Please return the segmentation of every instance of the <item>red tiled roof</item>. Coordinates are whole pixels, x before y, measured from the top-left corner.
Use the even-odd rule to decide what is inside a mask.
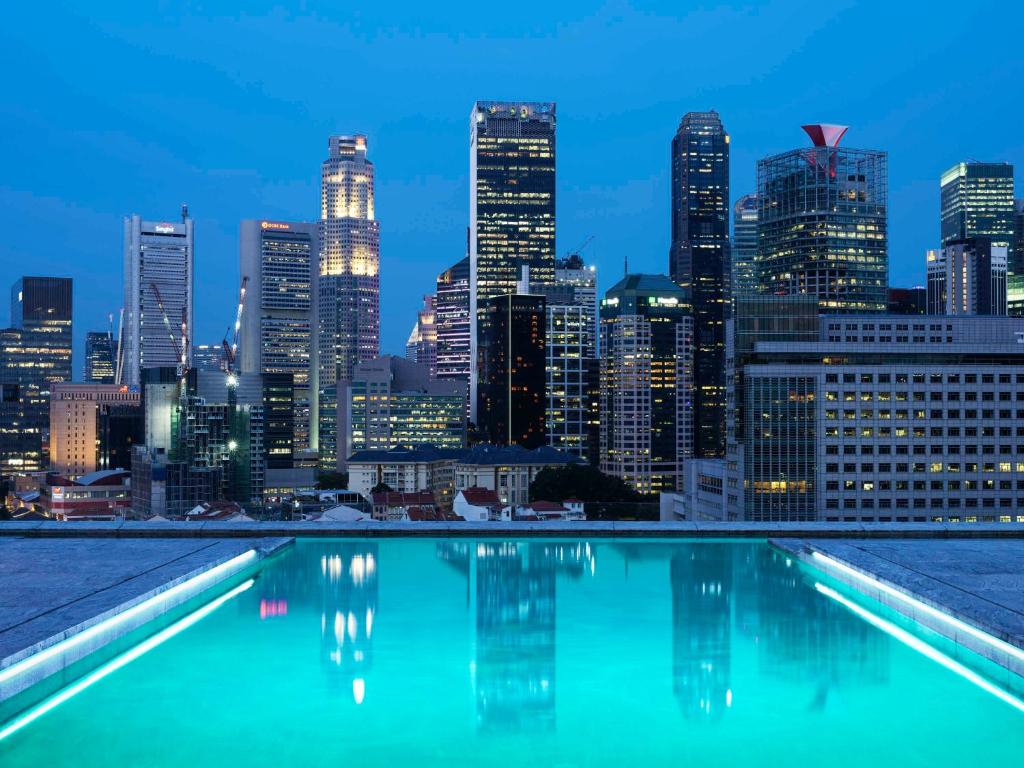
[[[378,492],[372,494],[372,501],[374,506],[402,507],[407,507],[411,505],[426,506],[432,507],[436,504],[432,491],[398,492],[393,491],[391,492]]]
[[[530,510],[536,513],[547,512],[565,512],[569,511],[560,503],[540,500],[531,503],[523,508],[525,510]]]
[[[500,505],[500,500],[495,491],[477,486],[473,486],[465,489],[461,492],[466,501],[470,504],[483,506],[490,505]]]

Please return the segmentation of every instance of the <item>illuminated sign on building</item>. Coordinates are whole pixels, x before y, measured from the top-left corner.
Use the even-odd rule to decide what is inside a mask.
[[[261,228],[265,230],[269,229],[272,230],[290,230],[290,225],[286,223],[273,222],[267,221],[261,221]]]

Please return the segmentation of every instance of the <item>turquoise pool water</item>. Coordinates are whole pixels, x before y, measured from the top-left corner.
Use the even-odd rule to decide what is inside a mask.
[[[174,631],[0,740],[0,766],[31,766],[506,766],[930,766],[1019,765],[1024,761],[1024,712],[904,643],[814,587],[817,581],[841,588],[760,542],[526,541],[390,540],[301,542],[268,563],[253,581],[182,631]]]

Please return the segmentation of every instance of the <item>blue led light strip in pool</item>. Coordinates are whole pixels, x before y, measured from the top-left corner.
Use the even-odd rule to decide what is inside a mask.
[[[867,584],[893,598],[959,631],[969,635],[995,649],[1021,661],[1024,661],[1024,651],[988,633],[937,609],[849,566],[815,550],[812,554],[814,559],[862,583]]]
[[[251,549],[239,555],[166,590],[90,627],[0,671],[0,684],[21,675],[42,663],[90,640],[162,604],[172,602],[184,593],[201,590],[257,558],[256,551]]]
[[[91,686],[193,625],[236,596],[253,586],[254,580],[250,579],[143,641],[129,650],[98,668],[70,686],[60,691],[11,721],[0,729],[0,741],[2,741]]]
[[[1024,701],[991,683],[958,662],[942,653],[925,642],[899,627],[874,614],[821,583],[815,583],[816,590],[839,603],[858,616],[923,655],[957,674],[1018,710],[1024,713]]]

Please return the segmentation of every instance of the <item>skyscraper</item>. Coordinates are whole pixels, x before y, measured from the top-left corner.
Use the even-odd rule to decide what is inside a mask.
[[[529,267],[532,281],[541,284],[550,283],[554,277],[555,245],[555,103],[481,101],[474,104],[470,122],[470,279],[471,359],[479,362],[479,313],[486,298],[514,294],[523,266]],[[481,372],[474,366],[471,371],[471,401],[473,409],[482,401],[476,395],[476,385]],[[485,417],[475,414],[478,421]]]
[[[756,258],[758,239],[758,206],[756,194],[748,194],[739,199],[733,208],[733,236],[731,245],[732,259],[731,285],[733,298],[758,294],[759,283],[756,268]]]
[[[960,162],[942,174],[940,181],[940,244],[943,248],[951,241],[977,237],[989,238],[993,247],[1006,247],[1008,256],[1008,283],[1009,303],[1015,308],[1014,315],[1024,311],[1024,265],[1017,263],[1014,248],[1014,168],[1008,163]]]
[[[930,250],[927,254],[927,302],[928,314],[943,315],[964,314],[1007,315],[1007,246],[996,246],[986,236],[948,240],[941,250]]]
[[[436,378],[437,370],[437,333],[435,299],[434,294],[426,294],[423,307],[417,314],[417,318],[406,344],[406,357],[410,360],[427,366],[431,378]]]
[[[241,275],[250,279],[240,336],[240,361],[242,374],[289,374],[292,378],[294,405],[294,433],[291,443],[293,451],[305,451],[316,447],[316,389],[315,351],[313,347],[313,293],[316,283],[319,255],[319,227],[316,223],[246,220],[241,223]]]
[[[1008,271],[1013,277],[1011,281],[1013,285],[1008,289],[1008,313],[1017,316],[1024,315],[1024,261],[1024,199],[1016,199],[1014,203],[1014,239],[1012,249],[1009,255]]]
[[[666,276],[629,274],[607,291],[601,303],[600,469],[622,479],[643,494],[677,490],[682,477],[683,461],[693,455],[692,377],[693,357],[693,321],[687,293]]]
[[[85,350],[85,362],[84,379],[85,383],[108,384],[114,384],[117,350],[117,343],[108,332],[101,332],[91,331],[86,333]]]
[[[13,284],[11,292],[11,328],[0,331],[0,474],[13,471],[38,471],[46,468],[49,431],[49,404],[52,384],[72,380],[72,282],[70,278],[40,277],[22,277]]]
[[[182,222],[147,221],[136,215],[124,218],[124,280],[123,383],[139,385],[141,370],[148,368],[180,365],[182,356],[182,331],[184,326],[187,358],[190,350],[193,324],[193,286],[194,252],[193,220],[189,218],[187,208],[182,208]]]
[[[779,295],[808,294],[816,296],[823,312],[844,312],[885,311],[887,303],[887,155],[883,152],[838,147],[847,127],[823,124],[802,126],[813,141],[813,148],[797,149],[758,161],[758,242],[757,265],[761,292]]]
[[[546,381],[545,336],[546,314],[544,296],[514,293],[482,299],[479,308],[479,342],[476,368],[479,372],[477,425],[487,442],[503,445],[518,445],[531,450],[545,444],[545,395]]]
[[[672,215],[670,261],[670,277],[691,296],[695,336],[693,398],[694,452],[699,458],[725,455],[725,323],[730,303],[729,184],[729,138],[717,112],[688,112],[683,118],[672,142]]]
[[[547,285],[534,285],[533,292],[544,296],[546,304],[546,403],[545,424],[547,444],[596,464],[598,450],[597,393],[599,382],[599,362],[597,356],[597,321],[596,272],[594,268],[585,266],[578,253],[556,261],[555,282]]]
[[[470,322],[470,258],[466,256],[438,276],[435,298],[435,319],[437,342],[437,379],[459,379],[469,383],[471,365]]]
[[[354,368],[359,362],[375,358],[379,353],[380,309],[379,294],[379,222],[375,219],[374,196],[374,166],[367,158],[367,140],[365,134],[329,137],[329,155],[322,165],[322,200],[317,315],[318,327],[320,410],[319,446],[322,466],[334,467],[338,457],[337,417],[338,383],[350,381]]]

